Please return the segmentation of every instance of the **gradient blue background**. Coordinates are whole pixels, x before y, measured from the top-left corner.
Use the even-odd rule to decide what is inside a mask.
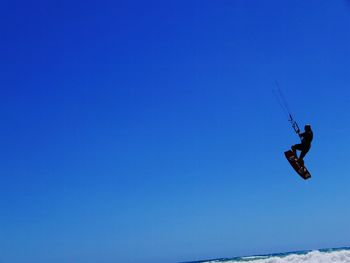
[[[349,245],[350,227],[350,164],[348,154],[350,127],[349,119],[350,77],[350,4],[346,1],[314,0],[160,1],[2,1],[0,8],[0,117],[0,263],[113,263],[161,263]],[[313,147],[305,161],[314,178],[304,182],[295,174],[284,158],[283,151],[298,141],[272,94],[275,80],[279,81],[299,124],[312,123],[315,135]]]

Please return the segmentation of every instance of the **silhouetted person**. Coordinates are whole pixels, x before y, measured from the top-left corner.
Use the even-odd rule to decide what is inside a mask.
[[[299,129],[298,134],[301,140],[301,142],[300,144],[296,144],[291,147],[296,157],[298,158],[298,160],[299,164],[304,165],[304,161],[303,160],[306,154],[307,154],[311,147],[311,143],[313,139],[313,133],[311,129],[311,125],[307,124],[304,128],[306,130],[302,133],[301,134]],[[301,152],[299,158],[297,157],[297,153],[296,150],[302,151]]]

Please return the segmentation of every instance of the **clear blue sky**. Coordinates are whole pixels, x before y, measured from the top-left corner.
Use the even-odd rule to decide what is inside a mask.
[[[350,4],[346,1],[313,0],[163,1],[5,1],[0,2],[0,110],[1,122],[0,137],[0,262],[23,263],[162,263],[251,254],[349,245],[350,227],[350,163],[347,154],[350,143],[349,103],[350,98]],[[312,180],[304,181],[295,174],[284,158],[283,152],[298,141],[272,94],[275,80],[279,81],[299,124],[312,123],[315,135],[313,147],[305,161],[313,176]]]

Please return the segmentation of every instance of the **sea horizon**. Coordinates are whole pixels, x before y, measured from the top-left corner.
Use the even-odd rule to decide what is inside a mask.
[[[330,262],[339,263],[346,263],[350,262],[350,247],[344,246],[346,247],[328,248],[317,249],[307,250],[303,250],[284,252],[268,254],[259,254],[255,255],[239,256],[227,258],[220,258],[208,259],[192,261],[188,261],[178,262],[179,263],[226,263],[243,262],[266,263],[300,263],[304,262],[311,263],[326,263]]]

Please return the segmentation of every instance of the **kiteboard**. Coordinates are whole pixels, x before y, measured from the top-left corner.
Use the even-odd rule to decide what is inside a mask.
[[[284,153],[287,159],[293,168],[302,178],[306,180],[307,179],[311,178],[311,175],[305,166],[298,163],[298,159],[297,158],[292,150],[289,150],[285,152]]]

